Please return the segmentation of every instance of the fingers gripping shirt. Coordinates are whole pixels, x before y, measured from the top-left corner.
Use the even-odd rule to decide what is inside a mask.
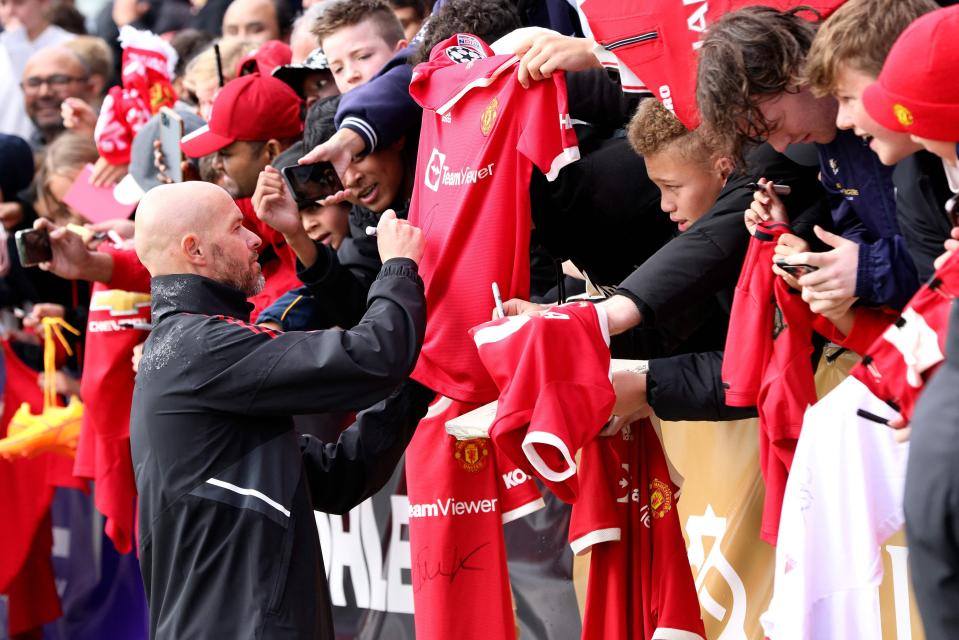
[[[419,267],[425,283],[429,315],[424,346],[413,378],[444,395],[462,401],[485,403],[496,397],[496,388],[481,363],[466,331],[491,317],[490,283],[497,282],[505,298],[529,298],[529,245],[531,225],[529,183],[534,164],[552,181],[564,166],[580,157],[568,112],[565,76],[561,71],[525,90],[516,80],[516,56],[496,55],[476,36],[461,33],[435,46],[429,61],[415,67],[409,93],[424,108],[409,221],[423,230],[426,248]]]

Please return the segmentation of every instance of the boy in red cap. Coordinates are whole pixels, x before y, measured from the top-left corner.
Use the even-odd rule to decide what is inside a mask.
[[[879,124],[893,131],[907,133],[912,140],[943,159],[948,169],[953,168],[950,184],[954,192],[959,192],[956,169],[959,164],[957,144],[959,140],[959,82],[955,79],[959,68],[959,5],[931,12],[915,21],[898,39],[891,50],[877,81],[865,90],[863,98],[866,109]]]
[[[955,638],[959,633],[959,617],[955,605],[959,600],[959,539],[957,535],[959,478],[955,465],[959,428],[954,418],[958,409],[955,385],[959,377],[956,365],[955,335],[959,329],[959,309],[954,302],[946,362],[928,385],[915,410],[903,500],[913,587],[928,640]],[[903,32],[892,47],[877,81],[864,91],[863,102],[870,116],[887,129],[908,134],[912,140],[942,159],[951,190],[959,193],[959,162],[956,155],[959,138],[959,82],[955,79],[959,68],[959,7],[955,6],[930,13],[918,19]],[[947,251],[956,250],[959,228],[954,228],[946,246]],[[956,197],[946,206],[955,209]]]
[[[896,39],[918,18],[939,8],[933,0],[901,0],[891,4],[883,0],[851,0],[834,12],[819,28],[806,59],[804,75],[814,95],[836,97],[836,126],[864,139],[883,165],[895,168],[891,174],[895,192],[895,217],[903,238],[905,248],[915,265],[920,282],[927,280],[934,271],[934,261],[942,252],[942,243],[948,237],[952,225],[944,215],[943,205],[951,195],[941,163],[935,156],[927,153],[905,133],[888,129],[869,116],[862,99],[864,89],[875,82]]]
[[[264,239],[260,251],[266,286],[262,292],[249,300],[255,305],[254,317],[281,295],[299,284],[295,271],[294,255],[282,235],[260,222],[253,209],[250,199],[254,193],[259,173],[280,154],[300,139],[303,131],[302,101],[293,89],[279,79],[254,73],[231,80],[218,93],[213,104],[208,124],[182,138],[181,148],[185,155],[196,158],[214,154],[213,168],[224,174],[224,187],[236,201],[245,218],[245,225]]]

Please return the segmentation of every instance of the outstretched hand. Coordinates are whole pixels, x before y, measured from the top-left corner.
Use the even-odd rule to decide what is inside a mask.
[[[299,234],[303,229],[298,207],[289,192],[283,178],[278,170],[271,166],[267,166],[259,175],[254,193],[252,197],[252,203],[258,218],[270,227],[288,237]]]

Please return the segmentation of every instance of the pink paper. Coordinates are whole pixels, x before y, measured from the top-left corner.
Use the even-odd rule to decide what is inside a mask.
[[[126,203],[118,201],[114,195],[114,186],[98,187],[90,184],[89,180],[94,166],[88,163],[74,181],[64,198],[64,203],[71,207],[78,213],[84,216],[92,223],[97,223],[109,220],[128,218],[137,203]]]

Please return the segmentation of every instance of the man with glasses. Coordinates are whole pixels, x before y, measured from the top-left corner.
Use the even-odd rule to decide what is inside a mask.
[[[74,51],[65,47],[52,47],[37,52],[27,62],[21,83],[25,108],[28,116],[37,129],[37,135],[30,142],[36,151],[50,143],[65,129],[61,113],[61,104],[67,97],[75,97],[90,103],[94,98],[92,85],[89,80],[89,71],[84,62]]]

